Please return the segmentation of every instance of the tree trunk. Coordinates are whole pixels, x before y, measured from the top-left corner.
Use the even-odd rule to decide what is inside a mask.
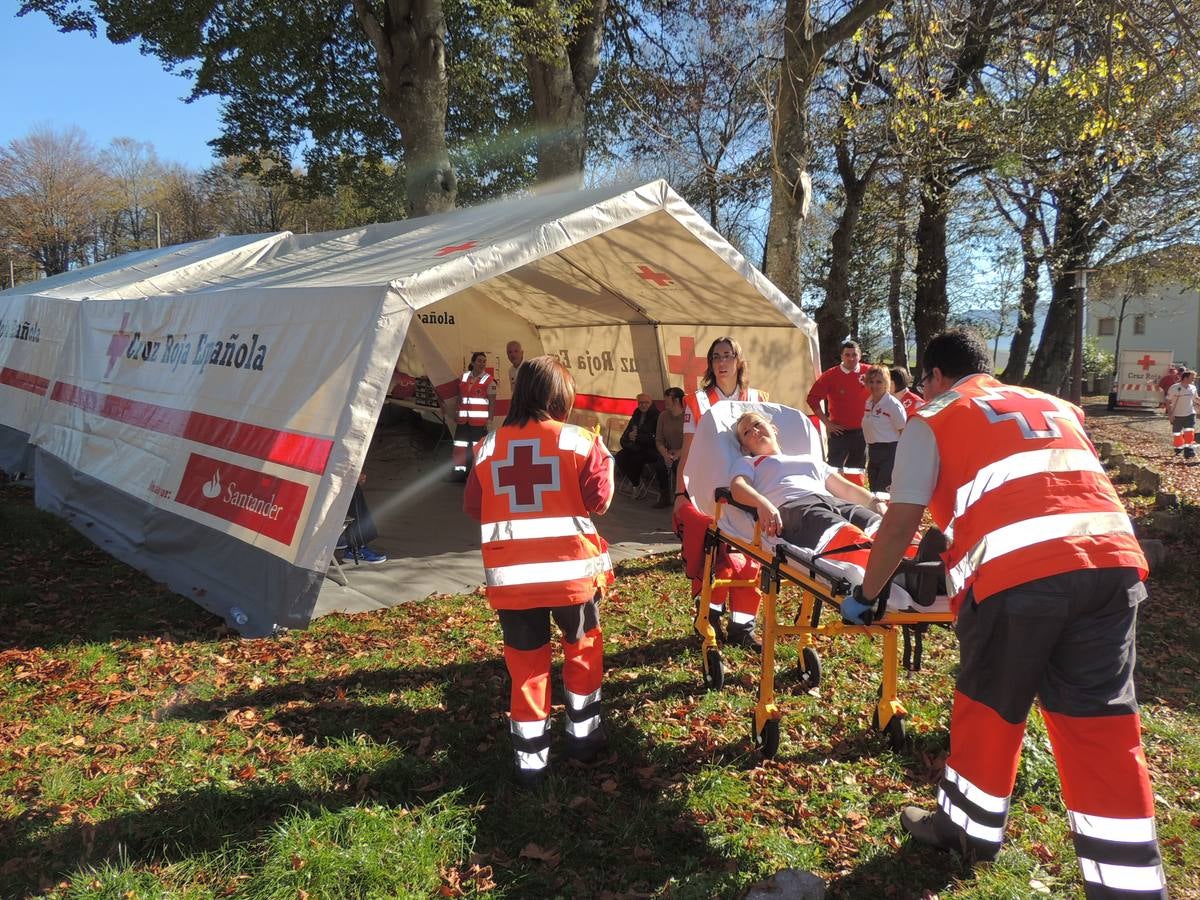
[[[1005,370],[1005,380],[1015,384],[1021,383],[1025,373],[1034,329],[1041,258],[1036,252],[1034,240],[1037,222],[1033,215],[1026,214],[1020,234],[1020,240],[1023,264],[1023,272],[1017,325],[1010,343],[1009,357]]]
[[[873,161],[861,178],[856,175],[844,140],[836,148],[838,168],[845,195],[845,203],[831,240],[830,265],[827,279],[825,300],[815,313],[823,367],[829,368],[840,361],[840,344],[848,334],[857,338],[857,322],[852,326],[848,318],[850,307],[850,264],[855,241],[855,233],[868,186],[877,165]]]
[[[580,187],[586,157],[588,100],[598,70],[607,4],[607,0],[590,0],[585,19],[576,23],[574,29],[567,29],[557,3],[552,0],[537,3],[538,23],[547,26],[526,37],[535,46],[553,46],[553,51],[540,53],[526,52],[525,59],[537,129],[537,177],[540,184],[555,182],[555,188],[569,190]],[[574,30],[574,39],[568,46],[563,30]]]
[[[907,254],[908,234],[907,228],[908,182],[907,176],[902,176],[897,191],[897,215],[892,260],[889,276],[889,286],[887,302],[892,338],[892,355],[894,365],[908,370],[907,339],[902,307],[902,286]]]
[[[923,371],[922,365],[924,349],[930,339],[945,330],[948,315],[946,238],[948,215],[947,205],[949,190],[946,186],[941,172],[930,170],[922,177],[921,210],[916,232],[917,256],[915,269],[916,279],[913,316],[918,368]]]
[[[776,99],[772,138],[772,202],[768,225],[768,242],[764,250],[765,274],[795,302],[799,302],[801,231],[811,195],[811,183],[807,168],[811,153],[807,124],[809,95],[825,54],[832,46],[850,37],[864,21],[889,5],[892,0],[856,0],[838,20],[816,33],[811,13],[811,0],[786,0],[783,25],[783,56]]]
[[[1056,220],[1052,264],[1052,291],[1050,304],[1035,356],[1025,381],[1027,385],[1052,392],[1060,387],[1069,370],[1074,351],[1075,306],[1078,301],[1074,271],[1087,266],[1091,249],[1087,244],[1084,228],[1085,199],[1069,186],[1057,199],[1058,215]]]
[[[399,129],[403,148],[408,213],[414,217],[452,210],[456,204],[457,181],[448,153],[445,130],[448,101],[448,82],[445,60],[446,26],[442,0],[394,0],[386,5],[383,21],[378,20],[368,0],[353,0],[358,21],[374,47],[381,88],[380,103],[382,111]]]

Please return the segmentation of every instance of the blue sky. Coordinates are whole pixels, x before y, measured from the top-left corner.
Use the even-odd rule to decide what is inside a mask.
[[[60,34],[41,12],[16,18],[17,2],[0,5],[0,146],[27,134],[33,127],[46,123],[60,129],[75,125],[82,129],[97,148],[103,148],[115,137],[127,137],[151,143],[163,161],[180,163],[197,170],[214,162],[208,142],[219,133],[219,101],[207,97],[188,105],[182,101],[189,91],[188,80],[166,73],[156,58],[142,56],[135,44],[116,46],[101,35],[94,39],[82,32]]]

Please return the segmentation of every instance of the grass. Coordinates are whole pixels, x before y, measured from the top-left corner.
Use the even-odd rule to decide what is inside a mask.
[[[902,842],[895,813],[906,802],[928,805],[947,746],[948,703],[957,655],[950,632],[936,629],[926,639],[924,672],[903,679],[902,698],[910,713],[910,746],[896,754],[867,724],[879,677],[879,643],[851,638],[821,646],[824,678],[819,694],[796,692],[795,647],[782,646],[778,670],[784,737],[777,760],[761,764],[750,743],[748,720],[758,679],[752,656],[728,651],[729,685],[720,693],[702,692],[685,583],[673,559],[653,558],[627,564],[603,607],[608,671],[604,690],[612,753],[595,765],[564,764],[558,742],[551,781],[532,795],[513,791],[504,714],[508,688],[495,621],[481,595],[436,598],[369,615],[324,618],[307,630],[267,640],[239,640],[209,615],[110,559],[60,522],[35,511],[27,488],[9,485],[0,490],[0,896],[335,898],[459,896],[704,898],[735,896],[756,880],[789,866],[818,872],[834,897],[1019,897],[1082,894],[1051,755],[1040,717],[1031,716],[1006,848],[994,865],[969,870],[956,858]],[[1200,563],[1186,541],[1200,518],[1188,507],[1189,521],[1154,579],[1142,619],[1138,683],[1171,895],[1200,897],[1200,627],[1195,614]]]

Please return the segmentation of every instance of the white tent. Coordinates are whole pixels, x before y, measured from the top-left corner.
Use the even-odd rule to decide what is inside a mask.
[[[73,301],[161,296],[193,288],[225,273],[237,272],[259,263],[286,244],[290,246],[296,240],[288,232],[217,238],[170,247],[132,252],[110,260],[0,292],[0,472],[30,472],[31,456],[28,440],[56,367],[59,355],[75,313]]]
[[[527,353],[555,352],[569,364],[578,384],[576,422],[609,426],[629,411],[639,390],[658,396],[667,385],[695,387],[710,340],[732,333],[752,360],[751,380],[778,401],[801,407],[819,361],[813,324],[667,186],[657,182],[635,188],[531,196],[406,222],[287,241],[244,271],[227,271],[176,294],[71,305],[70,325],[31,436],[37,451],[35,488],[39,505],[65,517],[108,550],[253,635],[306,624],[317,611],[316,597],[395,368],[442,388],[457,379],[471,351],[485,350],[500,369],[507,340],[520,339]]]

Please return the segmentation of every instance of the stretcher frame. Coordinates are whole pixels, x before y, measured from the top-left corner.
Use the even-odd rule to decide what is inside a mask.
[[[887,591],[877,601],[871,625],[847,624],[841,617],[841,601],[854,590],[852,582],[824,570],[819,576],[815,559],[805,559],[785,540],[766,547],[755,507],[735,502],[729,487],[707,478],[712,487],[712,517],[706,533],[700,595],[696,607],[695,629],[701,637],[701,657],[704,686],[710,690],[721,690],[725,679],[716,632],[707,615],[714,591],[726,588],[757,588],[761,593],[762,651],[757,703],[751,717],[751,736],[764,757],[772,758],[779,749],[781,712],[775,697],[775,649],[780,640],[799,640],[799,678],[807,691],[821,683],[821,656],[817,653],[816,638],[862,635],[883,640],[883,671],[879,698],[871,712],[871,727],[887,736],[895,751],[905,747],[907,711],[898,696],[901,656],[900,642],[904,637],[904,666],[911,671],[919,671],[923,632],[931,625],[952,625],[955,614],[943,606],[920,611],[900,611],[887,608]],[[910,575],[924,596],[932,597],[938,578],[944,573],[942,563],[904,559],[894,577]],[[716,558],[723,545],[757,563],[758,571],[754,578],[716,577]],[[755,526],[750,540],[721,527],[721,517],[730,506],[746,512]],[[798,588],[800,597],[793,620],[780,620],[780,594],[785,585]],[[798,416],[797,410],[752,403],[710,413],[730,422],[738,413],[764,409]],[[828,607],[833,616],[822,616]]]

